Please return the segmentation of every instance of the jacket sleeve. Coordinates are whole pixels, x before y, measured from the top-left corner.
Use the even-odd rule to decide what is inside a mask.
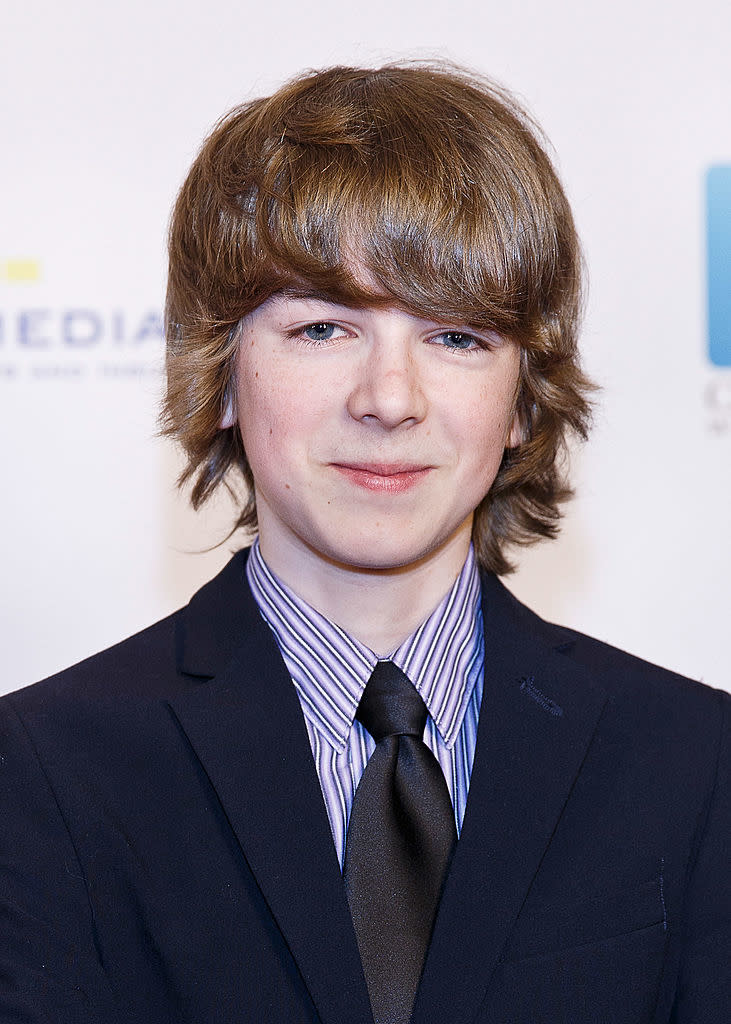
[[[118,1020],[95,945],[92,913],[83,876],[72,839],[38,757],[18,715],[7,698],[0,702],[0,1024],[85,1024]]]
[[[708,806],[707,818],[686,894],[682,954],[672,1024],[728,1024],[731,1015],[731,696],[719,693],[722,711],[721,739],[715,781]]]

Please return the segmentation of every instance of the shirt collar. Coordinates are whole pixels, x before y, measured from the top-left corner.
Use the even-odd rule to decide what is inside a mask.
[[[330,745],[340,751],[344,750],[365,685],[379,659],[376,654],[300,598],[270,570],[262,557],[257,539],[253,545],[246,569],[249,585],[262,615],[272,629],[309,721]],[[480,607],[480,581],[472,546],[464,565],[453,586],[426,620],[393,653],[390,659],[405,672],[423,699],[445,745],[451,749],[459,733],[474,683],[474,673],[469,672],[482,649],[482,627]]]

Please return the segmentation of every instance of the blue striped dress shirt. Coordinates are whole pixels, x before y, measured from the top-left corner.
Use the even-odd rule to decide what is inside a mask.
[[[257,540],[247,562],[247,579],[261,613],[273,632],[299,698],[341,868],[343,864],[348,820],[354,794],[375,743],[355,717],[362,693],[379,657],[371,650],[312,608],[272,573],[262,558]],[[458,835],[463,821],[475,748],[477,726],[483,686],[484,646],[480,600],[480,582],[472,547],[463,568],[449,592],[422,625],[396,649],[389,658],[405,672],[425,702],[429,713],[424,739],[442,767],[453,804]]]

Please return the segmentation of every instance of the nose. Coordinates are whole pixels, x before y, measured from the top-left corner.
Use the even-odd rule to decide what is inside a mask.
[[[399,336],[375,341],[365,354],[348,399],[348,411],[353,418],[360,421],[377,423],[388,429],[419,423],[425,418],[427,410],[427,399],[416,358],[407,337]]]

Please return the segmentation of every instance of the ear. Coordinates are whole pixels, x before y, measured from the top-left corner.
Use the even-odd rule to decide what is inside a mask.
[[[236,416],[234,410],[232,396],[230,394],[227,398],[225,407],[219,425],[219,429],[222,430],[228,429],[234,426],[236,422]]]
[[[505,445],[508,450],[516,447],[525,439],[525,432],[518,409],[514,413]]]

